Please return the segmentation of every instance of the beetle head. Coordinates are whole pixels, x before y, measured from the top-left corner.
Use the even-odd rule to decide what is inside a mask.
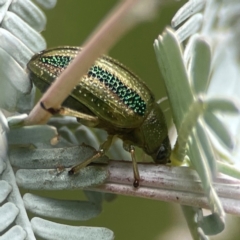
[[[157,150],[157,151],[152,154],[151,155],[153,159],[156,163],[163,164],[164,164],[168,163],[170,159],[169,160],[171,152],[171,148],[170,144],[169,139],[170,138],[166,137]]]

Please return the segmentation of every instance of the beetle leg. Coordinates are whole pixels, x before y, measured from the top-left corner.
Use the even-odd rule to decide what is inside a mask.
[[[133,185],[136,189],[139,186],[140,176],[137,163],[135,156],[135,149],[131,144],[130,148],[130,152],[132,160],[133,166],[134,181]]]
[[[57,114],[59,114],[63,116],[70,116],[75,117],[79,120],[78,121],[85,125],[89,127],[93,127],[98,125],[99,121],[98,117],[89,115],[84,113],[79,112],[69,108],[63,107],[62,107],[58,109],[48,108],[48,109],[45,107],[43,102],[41,102],[41,107],[50,113],[54,115]]]
[[[69,174],[71,175],[76,173],[80,171],[81,169],[85,167],[92,162],[97,159],[104,155],[106,152],[110,147],[112,143],[113,137],[114,137],[113,135],[109,135],[106,141],[101,144],[100,147],[99,151],[94,155],[91,157],[87,159],[83,162],[74,166],[69,170]]]
[[[137,163],[135,156],[135,150],[134,146],[130,145],[128,145],[124,144],[124,149],[129,152],[130,152],[132,160],[133,168],[134,180],[133,185],[136,189],[139,186],[140,176]]]
[[[78,121],[79,122],[86,126],[90,127],[94,127],[98,125],[99,124],[99,120],[97,116],[93,116],[83,113],[73,110],[69,108],[64,107],[60,107],[62,108],[59,110],[59,114],[63,115],[64,116],[69,116],[76,117]]]

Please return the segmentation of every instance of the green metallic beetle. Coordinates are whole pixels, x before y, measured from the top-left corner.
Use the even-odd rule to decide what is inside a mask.
[[[145,153],[151,156],[156,163],[167,164],[171,151],[166,124],[163,113],[156,102],[152,93],[142,80],[140,79],[119,62],[107,56],[102,56],[96,60],[94,64],[79,82],[67,99],[63,102],[63,108],[58,113],[77,117],[78,121],[86,126],[104,129],[110,134],[107,139],[100,147],[98,153],[91,158],[73,167],[69,172],[71,174],[75,173],[94,160],[105,154],[112,142],[113,137],[116,136],[123,140],[123,145],[124,149],[130,152],[133,161],[134,183],[135,188],[139,185],[140,178],[135,157],[134,146],[142,148]],[[31,81],[43,92],[48,88],[51,84],[69,64],[73,58],[77,55],[81,48],[77,47],[59,47],[44,51],[34,56],[27,65]]]

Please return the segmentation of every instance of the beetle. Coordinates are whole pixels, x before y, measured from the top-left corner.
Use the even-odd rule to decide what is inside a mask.
[[[108,137],[106,141],[100,145],[100,149],[97,154],[82,163],[72,167],[69,173],[73,174],[77,172],[82,168],[106,153],[112,142],[113,137],[116,136],[122,139],[124,149],[130,152],[133,164],[134,180],[133,187],[138,187],[140,179],[135,156],[134,146],[138,146],[147,154],[151,156],[156,163],[165,164],[169,161],[171,150],[164,114],[155,100],[153,94],[143,81],[122,64],[110,57],[104,55],[97,59],[85,75],[81,78],[68,97],[62,104],[63,107],[56,112],[61,114],[75,116],[79,122],[89,127],[101,128],[107,131]],[[58,47],[43,51],[38,54],[34,55],[27,65],[30,79],[41,92],[44,92],[69,64],[76,55],[81,51],[81,47],[73,47],[66,46],[62,47]],[[56,113],[50,109],[45,109],[52,113]],[[45,108],[43,103],[41,107]]]

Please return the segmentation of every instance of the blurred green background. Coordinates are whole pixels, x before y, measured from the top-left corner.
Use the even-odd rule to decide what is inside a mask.
[[[170,239],[191,239],[188,232],[187,226],[178,205],[157,201],[122,196],[118,196],[116,200],[110,203],[103,204],[103,211],[101,215],[94,219],[84,222],[75,222],[70,224],[86,226],[97,226],[106,227],[114,231],[116,240],[134,239],[143,240]],[[171,19],[176,11],[185,1],[179,1],[171,5],[160,8],[157,16],[154,21],[142,23],[136,27],[119,41],[111,50],[108,54],[123,63],[144,80],[154,93],[157,99],[161,98],[165,96],[165,90],[157,64],[153,48],[153,41],[163,30],[168,25],[170,25]],[[65,45],[73,45],[80,46],[108,12],[118,1],[85,1],[75,0],[61,1],[59,0],[55,8],[45,12],[48,20],[46,29],[43,33],[49,47]],[[166,232],[172,232],[173,227],[177,227],[177,237],[163,236]],[[179,236],[179,228],[182,234]]]

